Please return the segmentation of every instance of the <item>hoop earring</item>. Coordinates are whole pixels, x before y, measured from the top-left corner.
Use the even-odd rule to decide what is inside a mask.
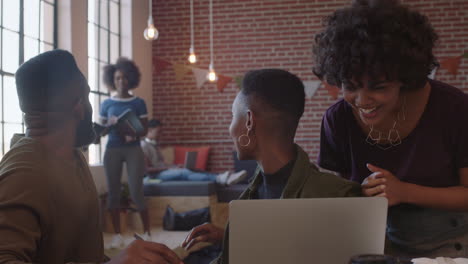
[[[249,145],[251,141],[248,135],[250,131],[249,129],[246,134],[241,135],[238,139],[239,144],[241,147],[245,147],[249,146]],[[247,139],[247,143],[246,144],[242,144],[242,142],[241,142],[244,137],[248,138]]]

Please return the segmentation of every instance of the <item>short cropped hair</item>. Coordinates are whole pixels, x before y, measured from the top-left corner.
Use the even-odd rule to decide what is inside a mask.
[[[359,80],[366,74],[372,79],[377,79],[383,76],[386,80],[399,81],[403,84],[402,89],[413,90],[422,88],[427,81],[427,76],[438,64],[433,54],[433,49],[438,38],[427,17],[402,5],[396,0],[355,0],[350,7],[339,9],[324,20],[325,30],[315,36],[313,51],[315,61],[313,71],[315,75],[333,85],[339,86],[353,79]]]
[[[288,135],[294,134],[300,119],[303,115],[305,103],[305,94],[303,82],[295,75],[287,71],[279,69],[263,69],[251,71],[245,74],[242,84],[241,93],[245,96],[250,99],[250,106],[256,102],[263,103],[273,110],[282,114],[285,118],[277,120],[283,123],[278,126],[278,130],[284,128],[289,130]]]
[[[74,102],[80,99],[83,95],[83,90],[77,88],[87,85],[85,78],[79,69],[72,54],[68,51],[56,49],[51,51],[45,52],[34,57],[22,64],[15,73],[16,84],[20,107],[24,113],[36,112],[64,111],[72,106]]]
[[[115,64],[110,64],[103,67],[103,83],[107,86],[109,90],[115,90],[114,75],[117,70],[122,72],[126,78],[128,82],[129,89],[135,89],[139,84],[141,78],[141,74],[138,67],[133,61],[128,59],[124,57],[120,57]]]

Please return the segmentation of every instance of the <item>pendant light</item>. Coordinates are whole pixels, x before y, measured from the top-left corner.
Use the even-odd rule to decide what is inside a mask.
[[[188,61],[192,64],[196,63],[197,59],[195,54],[194,45],[194,23],[193,0],[190,0],[190,22],[191,40],[191,45],[189,50],[189,54]]]
[[[144,36],[146,40],[152,41],[157,39],[159,34],[159,33],[155,26],[154,27],[154,22],[152,14],[152,0],[149,0],[149,10],[148,25],[147,27],[144,31]]]
[[[214,64],[213,45],[213,29],[212,4],[212,0],[210,0],[209,3],[209,12],[210,32],[210,59],[209,72],[207,76],[207,78],[210,82],[214,82],[217,81],[218,78],[216,73],[214,69]]]

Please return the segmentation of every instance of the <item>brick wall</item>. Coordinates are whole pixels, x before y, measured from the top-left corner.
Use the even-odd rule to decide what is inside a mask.
[[[347,5],[350,1],[287,0],[283,1],[267,0],[213,0],[215,68],[217,72],[230,76],[240,75],[251,69],[266,68],[281,68],[292,72],[305,81],[316,79],[311,72],[312,65],[311,50],[313,36],[321,27],[321,18],[338,8]],[[196,86],[194,77],[190,72],[182,81],[176,82],[173,70],[169,68],[160,74],[153,76],[154,104],[154,116],[160,119],[165,125],[163,139],[166,143],[188,145],[210,145],[212,148],[209,161],[209,170],[220,171],[232,168],[232,156],[233,144],[229,136],[228,129],[231,118],[231,104],[238,90],[234,81],[227,86],[223,93],[219,93],[214,84],[206,83],[200,90]],[[160,32],[159,39],[153,43],[153,54],[162,59],[181,64],[188,64],[187,59],[190,43],[190,23],[189,0],[155,0],[153,10],[156,25]],[[468,51],[468,1],[418,0],[406,0],[405,3],[416,8],[429,16],[441,38],[436,53],[439,58],[459,55],[464,51]],[[322,114],[334,102],[322,86],[312,99],[307,100],[305,113],[301,121],[296,140],[308,153],[314,161],[318,153],[319,128]],[[194,0],[195,20],[195,49],[199,60],[196,66],[207,70],[209,62],[209,41],[208,0]],[[438,79],[458,87],[468,92],[467,76],[468,72],[468,59],[463,59],[458,76],[451,76],[441,69],[437,75]]]

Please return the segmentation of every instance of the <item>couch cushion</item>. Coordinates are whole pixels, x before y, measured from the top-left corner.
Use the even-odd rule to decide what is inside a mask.
[[[183,165],[185,161],[185,157],[187,152],[197,152],[197,158],[195,168],[201,170],[206,170],[208,158],[209,151],[210,147],[209,146],[195,147],[175,146],[174,149],[174,164],[176,164]]]
[[[177,181],[157,182],[153,182],[145,177],[144,184],[144,195],[147,196],[209,196],[216,193],[216,184],[212,182],[202,181]]]
[[[174,152],[174,147],[170,146],[160,147],[161,156],[162,154],[163,158],[163,159],[166,164],[174,164],[175,155]]]

